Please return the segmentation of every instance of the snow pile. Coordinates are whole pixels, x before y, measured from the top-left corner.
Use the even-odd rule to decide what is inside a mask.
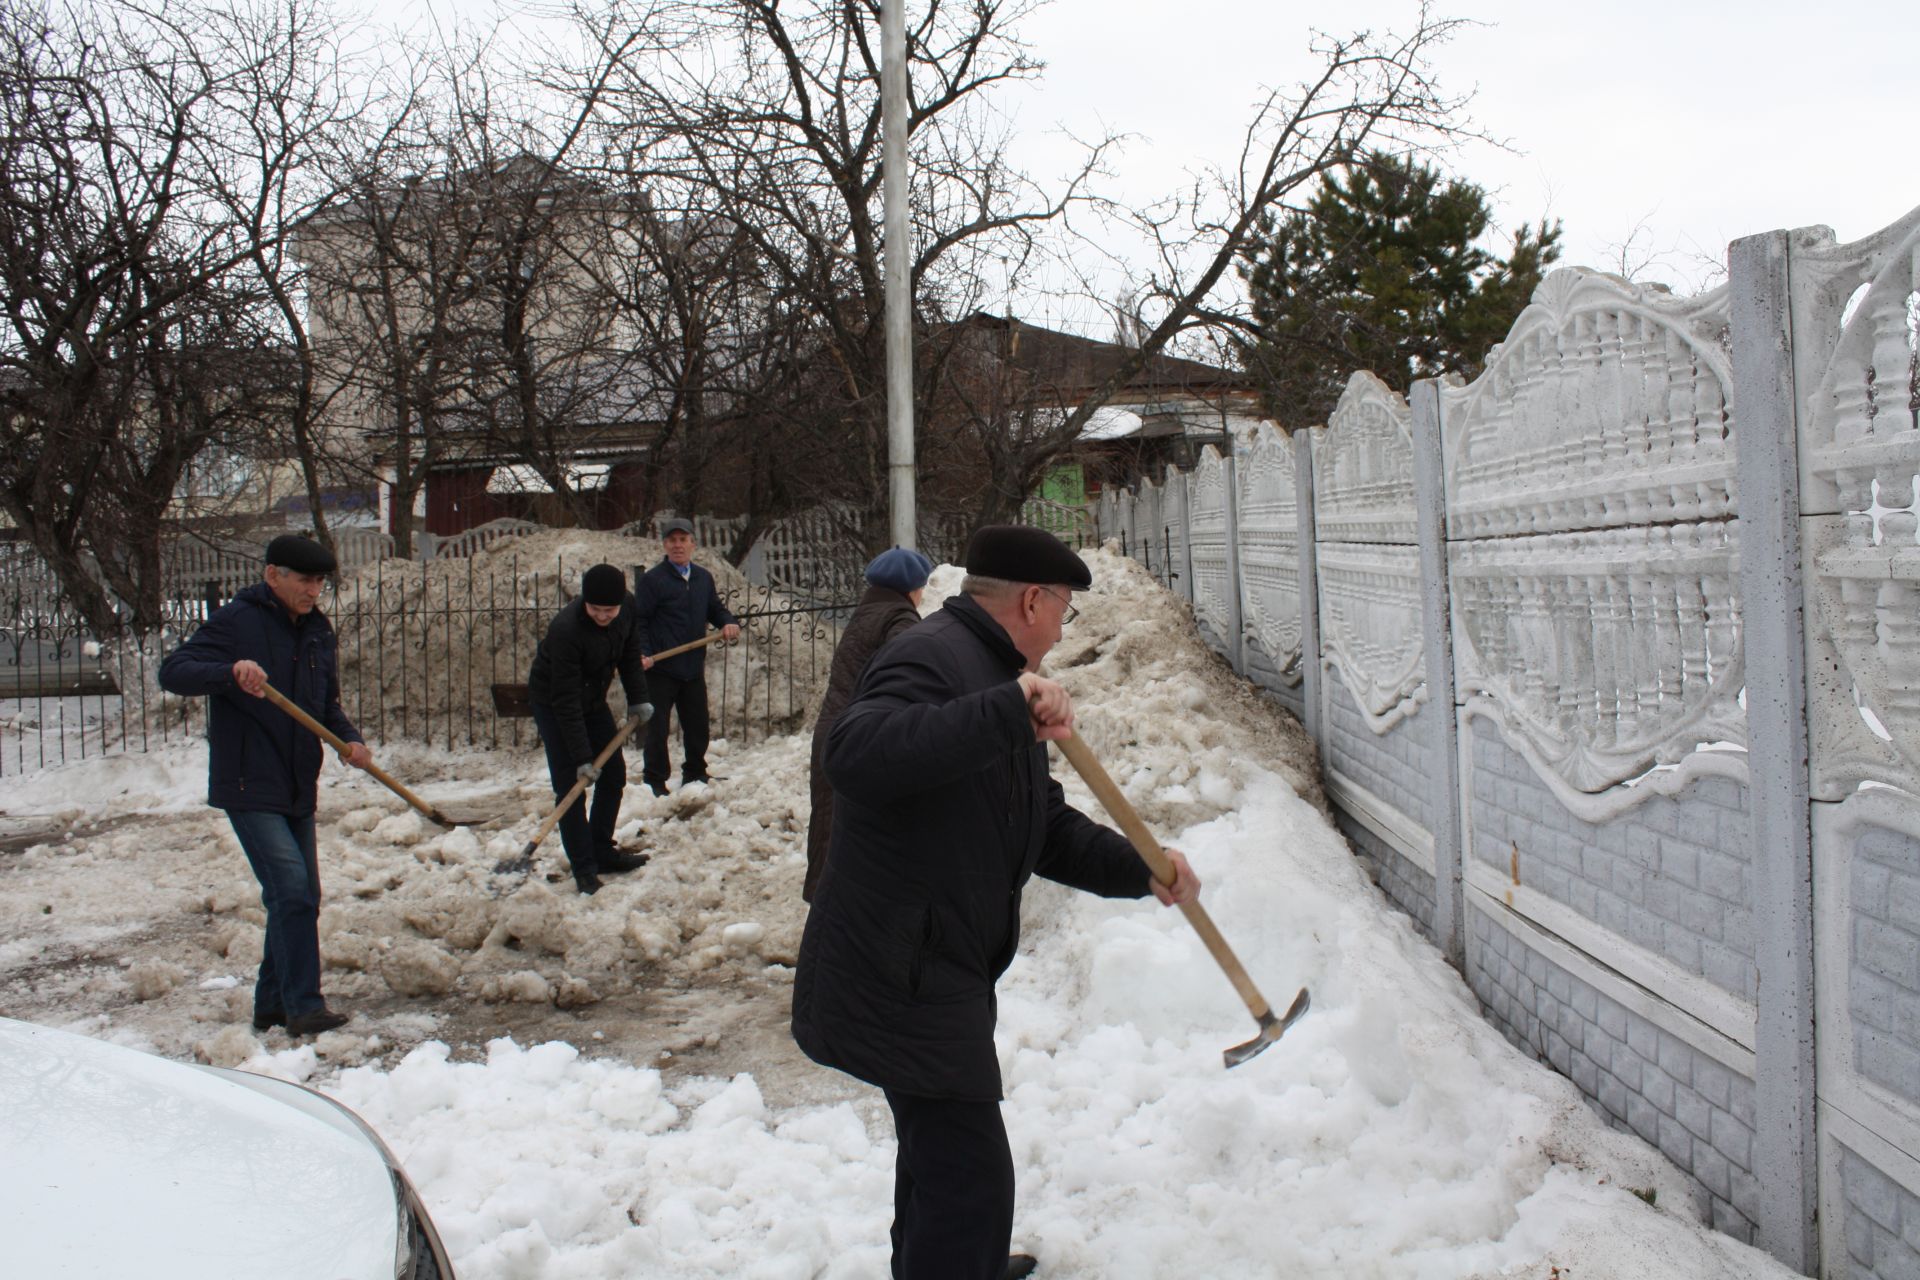
[[[45,833],[0,861],[0,1005],[11,1014],[316,1083],[360,1111],[401,1155],[466,1276],[885,1277],[894,1147],[876,1092],[802,1062],[785,1035],[786,993],[800,930],[808,741],[804,733],[713,753],[718,782],[656,797],[630,787],[620,832],[653,859],[588,899],[572,892],[551,839],[526,878],[493,875],[494,862],[519,852],[552,802],[537,755],[386,750],[382,762],[436,803],[492,807],[497,824],[447,833],[418,821],[368,777],[328,765],[319,824],[328,989],[355,1021],[307,1044],[245,1025],[260,930],[259,895],[222,817],[196,807],[205,752],[168,752],[137,776],[115,761],[51,771],[7,807]],[[1310,986],[1314,1010],[1276,1047],[1229,1073],[1220,1050],[1251,1036],[1254,1023],[1179,914],[1148,903],[1106,902],[1037,882],[1027,896],[1024,949],[1000,987],[1000,1046],[1020,1194],[1015,1236],[1057,1280],[1188,1275],[1432,1278],[1564,1275],[1685,1280],[1788,1275],[1759,1254],[1700,1227],[1687,1182],[1642,1142],[1610,1131],[1564,1080],[1515,1051],[1483,1020],[1462,981],[1372,887],[1323,815],[1304,735],[1203,648],[1187,612],[1121,556],[1091,552],[1096,582],[1048,665],[1075,696],[1081,734],[1162,838],[1188,852],[1207,885],[1208,908],[1270,1002]],[[1055,763],[1071,799],[1098,812],[1070,767]],[[929,608],[960,576],[943,566]]]
[[[525,683],[537,646],[556,612],[578,593],[581,572],[597,563],[613,563],[629,576],[660,561],[659,543],[609,532],[565,529],[498,538],[472,557],[421,561],[391,559],[373,562],[345,575],[326,607],[339,636],[343,700],[350,709],[380,707],[384,716],[411,723],[461,723],[471,705],[484,717],[493,683]],[[713,715],[748,723],[782,733],[805,727],[822,697],[834,633],[831,622],[808,615],[794,629],[820,628],[821,663],[791,662],[775,647],[795,644],[786,617],[755,628],[744,643],[708,649],[707,678]],[[788,597],[754,586],[710,547],[696,561],[713,573],[723,602],[736,614],[778,612],[794,607]],[[610,695],[623,709],[625,698],[616,679]]]

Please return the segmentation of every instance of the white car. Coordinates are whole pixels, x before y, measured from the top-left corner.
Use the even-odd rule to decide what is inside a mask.
[[[0,1250],[6,1275],[220,1280],[454,1280],[446,1254],[415,1190],[382,1140],[346,1107],[298,1085],[249,1073],[181,1063],[70,1033],[0,1017]]]

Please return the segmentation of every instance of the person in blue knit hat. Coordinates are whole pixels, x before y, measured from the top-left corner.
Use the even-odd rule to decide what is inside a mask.
[[[810,903],[824,868],[831,832],[833,792],[823,770],[822,755],[828,732],[842,709],[848,704],[869,661],[888,641],[920,620],[919,609],[932,568],[929,558],[917,551],[896,546],[875,556],[864,572],[869,585],[841,636],[832,661],[827,691],[813,731],[810,779],[811,807],[807,840],[807,864],[802,898]]]

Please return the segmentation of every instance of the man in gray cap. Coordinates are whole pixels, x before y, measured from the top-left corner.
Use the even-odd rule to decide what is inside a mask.
[[[721,628],[725,640],[732,641],[741,631],[733,616],[720,601],[713,574],[692,561],[695,545],[693,525],[685,519],[673,518],[662,523],[664,558],[638,580],[634,595],[647,655],[703,638],[710,625]],[[678,715],[683,738],[682,785],[708,781],[706,754],[709,738],[709,709],[704,675],[705,649],[696,649],[656,663],[647,658],[648,697],[656,711],[648,725],[643,750],[643,779],[656,796],[665,794],[670,773],[668,742],[671,716]]]
[[[1018,526],[990,526],[971,539],[960,594],[877,653],[829,735],[823,761],[835,795],[830,851],[803,934],[793,995],[792,1033],[809,1057],[884,1089],[898,1133],[892,1274],[914,1280],[1000,1280],[1032,1269],[1031,1257],[1008,1257],[1014,1202],[1014,1165],[999,1107],[1001,1080],[995,1043],[995,983],[1017,952],[1022,888],[1034,873],[1101,896],[1193,901],[1200,887],[1183,853],[1168,849],[1177,874],[1170,889],[1157,884],[1125,838],[1070,808],[1049,773],[1046,743],[1071,733],[1073,710],[1065,689],[1037,670],[1075,614],[1071,594],[1092,584],[1085,562],[1051,534]]]
[[[336,558],[325,546],[304,537],[283,534],[267,546],[262,582],[242,589],[164,659],[157,678],[171,694],[208,697],[209,803],[225,811],[261,888],[266,917],[265,942],[254,995],[253,1026],[260,1031],[283,1025],[294,1036],[317,1034],[348,1022],[348,1015],[329,1009],[322,994],[317,922],[321,893],[315,839],[317,776],[325,755],[318,738],[264,698],[268,683],[350,745],[347,763],[364,769],[373,762],[371,753],[341,707],[333,628],[317,605]]]

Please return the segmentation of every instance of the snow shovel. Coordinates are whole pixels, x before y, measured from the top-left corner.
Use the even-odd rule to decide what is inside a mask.
[[[1276,1016],[1204,909],[1195,901],[1179,904],[1181,909],[1258,1023],[1259,1033],[1251,1040],[1223,1051],[1225,1067],[1229,1069],[1252,1059],[1276,1041],[1310,1008],[1309,990],[1302,987],[1285,1013]],[[1124,831],[1156,880],[1163,885],[1171,885],[1176,875],[1173,865],[1128,800],[1076,733],[1055,743]]]
[[[494,868],[495,874],[518,874],[529,870],[535,849],[553,830],[565,814],[584,792],[590,780],[582,777],[568,790],[517,857],[500,861]],[[629,717],[617,733],[592,761],[596,770],[604,767],[613,754],[618,751],[635,730],[651,718],[652,704],[641,704],[642,713]]]
[[[364,770],[398,795],[411,806],[436,824],[448,828],[464,825],[473,825],[487,819],[473,818],[454,820],[437,807],[426,802],[378,766],[370,764]],[[333,748],[345,760],[351,746],[333,733],[268,683],[264,688],[264,696],[270,701]]]

